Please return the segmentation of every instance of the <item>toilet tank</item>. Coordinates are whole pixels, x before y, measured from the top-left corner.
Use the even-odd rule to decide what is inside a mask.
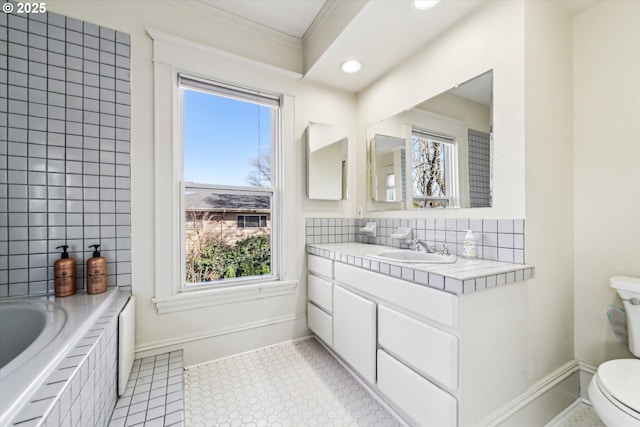
[[[628,345],[632,354],[640,358],[640,278],[625,276],[614,276],[610,278],[610,286],[615,289],[623,302],[626,314],[627,321]]]

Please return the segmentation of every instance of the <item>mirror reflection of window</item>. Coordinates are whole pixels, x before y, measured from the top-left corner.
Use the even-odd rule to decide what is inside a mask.
[[[387,195],[386,200],[389,201],[394,201],[395,199],[395,174],[391,173],[393,174],[387,174],[386,179]]]
[[[453,160],[452,156],[453,138],[448,136],[427,131],[414,129],[412,133],[412,167],[413,201],[413,208],[425,208],[441,205],[443,201],[453,195],[454,187],[448,178],[450,176],[449,169]]]

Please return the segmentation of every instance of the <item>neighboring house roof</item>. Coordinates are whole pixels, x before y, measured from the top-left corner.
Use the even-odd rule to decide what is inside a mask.
[[[185,209],[189,211],[211,211],[220,212],[224,211],[245,212],[255,212],[259,211],[270,212],[270,196],[254,195],[220,194],[216,193],[192,193],[185,196]]]

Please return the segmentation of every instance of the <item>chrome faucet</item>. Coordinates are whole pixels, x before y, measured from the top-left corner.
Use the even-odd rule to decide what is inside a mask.
[[[441,249],[438,253],[440,255],[450,255],[449,249],[447,244],[443,244],[442,248]]]
[[[424,247],[426,253],[434,253],[435,249],[433,245],[429,245],[426,241],[424,241],[417,239],[413,239],[410,246],[411,250],[420,252],[420,246]]]

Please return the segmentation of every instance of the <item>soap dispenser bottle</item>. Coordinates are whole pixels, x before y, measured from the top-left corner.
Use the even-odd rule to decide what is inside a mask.
[[[101,245],[95,244],[97,245],[90,245],[89,248],[94,248],[93,257],[88,260],[86,265],[87,283],[87,294],[97,294],[105,292],[107,289],[107,263],[105,258],[101,256],[99,249]]]
[[[76,263],[74,259],[69,257],[67,250],[69,246],[67,245],[63,245],[56,248],[57,249],[63,249],[60,259],[56,260],[54,263],[54,295],[57,297],[64,297],[72,295],[76,293]]]
[[[463,244],[463,257],[469,259],[477,259],[476,242],[476,238],[471,230],[466,230],[466,232]]]

